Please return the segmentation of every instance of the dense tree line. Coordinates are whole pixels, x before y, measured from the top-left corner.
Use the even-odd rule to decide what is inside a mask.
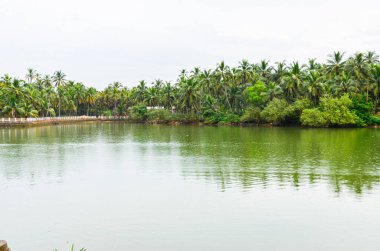
[[[217,64],[216,69],[201,69],[197,67],[188,72],[183,70],[174,84],[158,80],[149,85],[144,81],[140,81],[134,88],[128,88],[116,81],[100,92],[92,87],[87,87],[80,83],[68,80],[63,72],[58,71],[51,75],[42,76],[32,69],[28,69],[25,79],[14,78],[6,75],[0,78],[0,115],[4,117],[24,117],[82,115],[130,115],[131,119],[161,122],[174,121],[202,121],[208,123],[270,123],[279,125],[294,124],[301,124],[309,126],[361,126],[379,123],[380,73],[379,55],[372,51],[364,53],[357,53],[346,58],[343,52],[333,52],[324,64],[310,58],[307,64],[278,62],[271,66],[267,60],[263,60],[258,63],[252,63],[243,59],[237,67],[229,67],[223,61]],[[156,107],[150,110],[146,107]]]

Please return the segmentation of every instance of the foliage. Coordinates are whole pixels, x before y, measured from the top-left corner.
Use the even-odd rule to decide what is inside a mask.
[[[261,109],[257,107],[249,107],[251,108],[247,108],[244,113],[240,118],[240,121],[243,123],[255,123],[259,124],[261,120]]]
[[[376,116],[372,115],[370,116],[370,120],[369,124],[372,125],[380,125],[380,116]]]
[[[302,123],[302,125],[314,127],[326,127],[328,124],[327,120],[325,119],[324,114],[323,112],[316,108],[312,108],[314,109],[306,109],[303,111],[301,116],[300,119]]]
[[[201,118],[197,115],[193,113],[175,113],[173,114],[172,115],[172,121],[178,122],[180,123],[187,124],[197,122],[201,120]]]
[[[303,110],[307,109],[312,108],[312,101],[307,99],[301,99],[297,100],[293,103],[285,108],[285,112],[286,116],[285,121],[286,124],[301,124],[300,118],[303,111]]]
[[[265,100],[265,96],[264,96],[267,91],[267,89],[263,81],[257,81],[254,85],[247,88],[248,102],[249,102],[257,106],[259,106],[263,104]]]
[[[339,126],[337,127],[346,126],[353,126],[355,125],[360,126],[361,122],[358,116],[352,111],[350,109],[353,105],[351,99],[346,95],[339,98],[335,98],[327,97],[321,98],[321,102],[319,108],[307,109],[304,110],[301,116],[301,121],[303,125],[310,126]]]
[[[312,101],[305,99],[296,100],[295,102],[289,105],[285,99],[279,99],[275,98],[269,102],[267,106],[265,107],[261,113],[261,117],[265,119],[265,121],[269,122],[275,125],[284,124],[300,124],[300,118],[303,110],[307,109],[312,107]]]
[[[236,124],[240,122],[240,119],[238,115],[230,113],[218,112],[216,112],[206,118],[205,122],[208,124]]]
[[[147,120],[152,123],[166,123],[172,120],[172,113],[165,109],[152,109],[154,110],[149,110],[147,113]]]
[[[112,114],[113,114],[111,110],[107,110],[102,112],[102,116],[112,116]]]
[[[335,98],[325,97],[321,99],[320,107],[324,114],[325,118],[328,122],[328,126],[350,126],[355,125],[359,123],[359,119],[355,113],[349,110],[352,108],[352,102],[348,95],[345,95],[339,98]]]
[[[142,105],[137,105],[132,107],[129,115],[132,120],[141,121],[145,121],[148,117],[148,111],[146,106]]]
[[[372,114],[373,108],[373,102],[370,100],[366,101],[366,100],[365,96],[359,96],[354,99],[353,100],[353,110],[360,120],[359,124],[364,125],[373,125],[380,124],[380,119]]]
[[[275,124],[279,124],[284,121],[287,115],[287,110],[288,104],[285,99],[280,99],[274,98],[273,100],[269,102],[267,106],[265,107],[261,113],[261,117],[265,118],[266,121]]]
[[[25,79],[14,78],[6,74],[0,77],[0,117],[32,117],[84,115],[129,115],[131,119],[142,121],[160,121],[164,123],[169,120],[185,123],[200,121],[208,123],[253,123],[269,122],[275,124],[308,124],[318,125],[324,121],[317,118],[320,114],[314,110],[305,112],[304,120],[300,119],[305,110],[317,108],[321,112],[327,122],[322,126],[345,126],[378,124],[378,116],[373,115],[378,112],[380,97],[380,70],[379,57],[373,52],[357,53],[346,58],[344,52],[335,52],[330,55],[325,63],[320,63],[313,59],[305,64],[277,62],[272,65],[265,59],[255,64],[243,59],[237,67],[229,67],[222,61],[213,69],[201,69],[197,67],[190,71],[182,70],[174,84],[157,79],[150,84],[143,80],[133,87],[128,88],[117,82],[112,83],[102,90],[98,90],[75,81],[69,80],[61,70],[49,75],[42,76],[33,69],[28,69]],[[344,102],[346,96],[353,99],[353,105]],[[152,107],[152,112],[148,112],[147,107]],[[314,124],[312,118],[316,119]]]

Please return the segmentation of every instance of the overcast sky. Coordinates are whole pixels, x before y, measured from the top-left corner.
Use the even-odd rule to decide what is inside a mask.
[[[8,73],[14,76],[24,77],[27,68],[33,68],[44,74],[62,70],[69,78],[101,89],[113,81],[119,81],[129,86],[136,85],[138,81],[143,79],[150,82],[158,78],[165,80],[175,80],[182,68],[190,69],[196,66],[203,68],[214,67],[218,61],[224,60],[230,65],[237,65],[242,58],[255,62],[267,58],[273,63],[280,60],[292,61],[299,60],[303,62],[310,58],[325,59],[327,54],[335,50],[342,50],[348,53],[371,50],[380,52],[380,1],[376,0],[207,0],[108,0],[104,1],[90,0],[0,0],[0,74]]]

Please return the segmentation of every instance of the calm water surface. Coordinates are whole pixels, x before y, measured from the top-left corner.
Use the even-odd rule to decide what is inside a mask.
[[[145,126],[141,125],[102,123],[92,123],[28,128],[0,129],[0,239],[6,239],[14,251],[68,250],[69,244],[75,243],[78,248],[84,246],[90,251],[119,250],[308,250],[380,250],[380,129],[328,129],[199,127]]]

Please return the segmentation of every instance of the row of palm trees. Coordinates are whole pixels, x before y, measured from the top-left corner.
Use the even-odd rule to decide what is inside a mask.
[[[182,70],[175,84],[157,79],[149,86],[146,81],[141,81],[134,87],[128,88],[117,82],[112,83],[103,90],[99,91],[92,87],[86,87],[82,83],[68,80],[62,71],[57,71],[52,75],[42,76],[32,69],[28,69],[25,79],[13,78],[5,74],[0,80],[0,110],[2,116],[23,117],[75,115],[127,114],[129,108],[136,105],[158,107],[169,110],[174,110],[179,113],[190,114],[206,117],[216,113],[221,114],[233,114],[239,116],[243,115],[248,108],[255,107],[262,109],[273,99],[284,99],[287,103],[291,104],[300,99],[309,99],[316,107],[321,97],[326,96],[339,97],[346,94],[352,97],[361,96],[365,97],[366,102],[373,102],[374,106],[373,113],[377,112],[380,95],[380,70],[379,57],[375,52],[357,53],[346,58],[345,53],[337,51],[330,55],[325,63],[320,63],[311,58],[306,64],[278,62],[272,65],[267,60],[263,60],[258,63],[251,63],[247,60],[242,60],[237,67],[229,67],[223,61],[217,64],[216,69],[203,69],[196,67],[190,71]],[[252,95],[256,95],[256,99],[251,99]]]

